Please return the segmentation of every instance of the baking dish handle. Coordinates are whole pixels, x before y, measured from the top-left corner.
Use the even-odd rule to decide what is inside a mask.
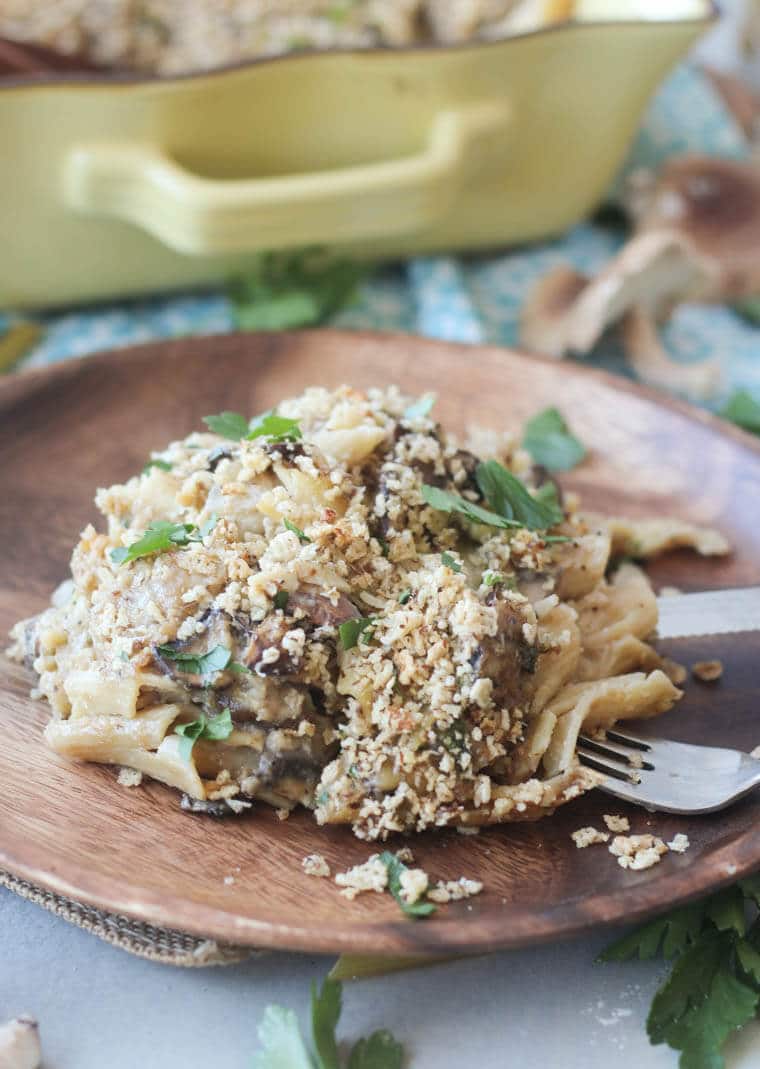
[[[476,150],[476,142],[501,136],[509,127],[510,109],[507,100],[480,101],[463,108],[440,111],[434,118],[421,153],[366,165],[288,176],[232,180],[204,178],[187,170],[156,146],[136,142],[108,141],[76,146],[66,160],[63,193],[68,204],[78,210],[133,221],[175,251],[193,255],[231,254],[304,244],[329,244],[409,232],[428,226],[446,213],[481,155]]]

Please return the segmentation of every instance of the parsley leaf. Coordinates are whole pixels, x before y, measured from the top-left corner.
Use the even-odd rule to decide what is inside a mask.
[[[127,563],[143,557],[149,556],[200,541],[208,534],[218,519],[214,516],[199,530],[194,524],[160,521],[149,525],[142,537],[128,546],[111,549],[109,555],[111,561],[117,564]]]
[[[403,1062],[403,1048],[387,1030],[378,1030],[368,1037],[358,1040],[351,1051],[348,1063],[348,1069],[401,1069]]]
[[[160,645],[155,648],[163,658],[175,662],[183,673],[200,675],[204,681],[209,680],[218,672],[227,669],[230,665],[231,651],[222,645],[217,645],[206,653],[201,655],[182,652],[169,645]]]
[[[549,407],[536,415],[525,425],[523,445],[536,462],[550,471],[569,471],[584,459],[586,451],[580,440],[572,434],[560,412],[555,407]]]
[[[652,958],[660,953],[667,958],[675,958],[671,971],[654,996],[647,1022],[647,1030],[652,1044],[666,1043],[681,1052],[680,1069],[721,1069],[724,1065],[721,1049],[728,1036],[756,1014],[760,997],[760,918],[756,918],[750,930],[746,933],[746,903],[757,906],[760,895],[760,877],[755,876],[702,901],[679,908],[631,933],[608,948],[602,955],[602,960],[626,960],[633,957]]]
[[[458,512],[474,523],[504,528],[516,528],[522,525],[515,520],[507,519],[477,505],[455,494],[430,485],[424,484],[421,488],[421,494],[426,503],[436,510],[447,513]]]
[[[273,604],[276,609],[284,610],[287,606],[289,599],[289,595],[288,591],[282,590],[278,590],[273,599]]]
[[[374,617],[360,617],[347,620],[340,624],[338,630],[341,643],[344,650],[348,650],[358,645],[359,638],[364,631],[371,627],[374,622]]]
[[[246,274],[231,281],[228,290],[236,328],[244,330],[276,330],[320,324],[351,302],[366,271],[352,260],[333,258],[317,247],[287,252],[267,252],[260,255]]]
[[[400,877],[408,868],[394,854],[385,850],[379,857],[386,868],[388,875],[388,889],[405,914],[415,918],[427,916],[435,912],[436,907],[432,902],[418,902],[408,903],[402,895]]]
[[[749,296],[736,301],[732,306],[739,316],[754,325],[760,325],[760,297],[756,296]]]
[[[296,535],[301,543],[306,544],[312,541],[304,532],[303,530],[286,518],[284,518],[283,523],[286,529]]]
[[[476,479],[481,492],[492,509],[498,514],[510,520],[516,520],[523,526],[533,530],[542,530],[561,522],[564,516],[557,503],[556,490],[553,498],[544,491],[543,495],[534,496],[520,480],[497,461],[490,460],[479,464],[476,470]]]
[[[172,465],[169,463],[161,459],[150,459],[144,466],[142,470],[142,474],[147,474],[151,469],[155,468],[167,472],[172,470]]]
[[[402,419],[409,421],[427,417],[430,413],[435,404],[435,396],[431,395],[423,395],[404,410]]]
[[[760,434],[760,404],[745,388],[734,392],[719,414],[725,419],[755,434]]]
[[[320,992],[315,981],[311,983],[311,1013],[312,1031],[319,1069],[340,1069],[338,1050],[335,1032],[341,1012],[342,990],[340,982],[325,979]]]
[[[249,424],[245,417],[238,413],[231,411],[224,411],[218,414],[203,417],[203,421],[212,432],[222,437],[236,441],[243,439],[247,436],[249,429]]]
[[[400,593],[397,600],[400,605],[405,605],[410,599],[412,595],[412,589],[406,589]]]
[[[456,573],[462,573],[463,569],[457,560],[448,552],[443,552],[441,555],[441,561],[443,565],[449,568]]]
[[[300,1030],[298,1020],[294,1012],[277,1005],[268,1006],[258,1027],[258,1036],[263,1049],[253,1056],[252,1069],[314,1069],[314,1063],[305,1046]]]
[[[314,982],[311,989],[311,1020],[313,1044],[316,1053],[312,1056],[303,1040],[295,1013],[280,1006],[268,1006],[258,1027],[258,1036],[263,1048],[253,1057],[252,1069],[340,1069],[341,1061],[336,1033],[336,1028],[341,1014],[342,984],[326,978],[319,992]],[[403,1048],[387,1030],[379,1030],[355,1043],[348,1058],[347,1069],[401,1069],[403,1061]]]
[[[180,754],[184,760],[189,762],[195,741],[200,738],[215,741],[227,740],[233,729],[229,708],[225,708],[222,712],[213,717],[208,717],[203,712],[197,720],[187,723],[175,725],[175,733],[181,736],[179,747]]]
[[[297,420],[278,415],[276,411],[272,410],[262,415],[254,418],[251,422],[249,432],[245,435],[246,439],[251,440],[260,437],[270,438],[274,441],[293,440],[302,438],[302,433]]]

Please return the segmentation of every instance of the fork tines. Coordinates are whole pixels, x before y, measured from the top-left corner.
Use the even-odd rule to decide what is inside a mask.
[[[577,749],[581,763],[600,772],[618,779],[634,783],[639,782],[639,770],[653,770],[654,766],[643,755],[652,749],[645,741],[634,736],[629,736],[613,731],[607,731],[605,739],[593,739],[583,735],[578,736]]]

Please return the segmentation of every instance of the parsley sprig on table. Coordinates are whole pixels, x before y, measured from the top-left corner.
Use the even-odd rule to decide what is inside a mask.
[[[601,954],[602,961],[626,961],[634,958],[650,959],[659,955],[674,962],[670,973],[654,997],[647,1021],[647,1032],[653,1044],[666,1043],[681,1052],[680,1069],[721,1069],[724,1065],[721,1049],[729,1036],[755,1016],[760,998],[760,915],[748,924],[747,912],[760,906],[760,874],[703,900],[675,910],[647,924],[616,942]]]
[[[354,1043],[346,1062],[340,1058],[336,1031],[342,1008],[342,986],[339,982],[326,979],[319,990],[314,982],[311,991],[311,1026],[313,1051],[308,1048],[301,1033],[296,1015],[293,1011],[276,1005],[267,1008],[257,1030],[262,1049],[254,1056],[252,1069],[344,1069],[397,1069],[401,1069],[403,1061],[403,1048],[387,1030],[380,1030]]]
[[[385,851],[378,856],[386,869],[388,876],[388,888],[391,894],[404,913],[408,916],[415,918],[425,917],[435,912],[436,907],[433,903],[424,901],[408,902],[402,894],[401,875],[409,869],[396,855],[388,851]]]
[[[760,435],[760,404],[745,388],[734,392],[723,408],[719,413],[723,418],[753,433]]]
[[[209,534],[216,524],[219,517],[213,514],[200,528],[191,523],[173,523],[165,521],[159,521],[149,525],[142,537],[128,546],[111,549],[109,555],[112,562],[120,565],[144,557],[150,556],[202,541]]]

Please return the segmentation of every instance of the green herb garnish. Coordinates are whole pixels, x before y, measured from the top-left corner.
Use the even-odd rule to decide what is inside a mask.
[[[411,903],[407,902],[403,896],[401,886],[401,875],[409,869],[392,853],[385,851],[378,856],[380,860],[384,865],[388,874],[388,887],[391,894],[406,915],[417,918],[427,916],[435,912],[436,906],[432,903],[419,901]]]
[[[140,558],[153,555],[200,541],[210,533],[218,520],[214,514],[200,529],[194,524],[160,521],[149,525],[142,537],[128,546],[111,549],[109,555],[111,561],[117,564],[127,563]]]
[[[203,421],[212,432],[222,437],[235,441],[245,438],[249,431],[249,422],[245,417],[238,413],[231,411],[224,411],[218,414],[203,417]]]
[[[142,474],[147,474],[151,469],[155,468],[167,472],[172,470],[172,465],[169,463],[161,459],[150,459],[145,465],[142,470]]]
[[[155,648],[165,659],[170,660],[177,664],[180,671],[184,673],[199,675],[206,681],[212,679],[215,674],[230,667],[231,651],[222,645],[217,645],[205,654],[194,654],[182,652],[169,645],[160,645]]]
[[[404,410],[402,418],[407,421],[427,417],[430,413],[435,403],[435,397],[432,395],[424,395],[411,404]]]
[[[412,595],[412,589],[405,589],[398,597],[398,603],[401,605],[405,605],[410,599]]]
[[[760,325],[760,297],[756,296],[749,296],[736,301],[732,306],[734,310],[739,315],[748,322],[754,325]]]
[[[286,518],[282,519],[285,528],[296,535],[301,543],[305,544],[311,542],[311,539],[305,534],[303,530]]]
[[[189,761],[191,756],[194,744],[197,739],[207,739],[213,741],[221,741],[227,739],[233,730],[233,726],[229,709],[225,709],[214,717],[208,717],[203,712],[198,719],[189,723],[175,725],[174,732],[180,736],[179,749],[180,754],[185,761]]]
[[[245,436],[249,441],[259,437],[266,437],[275,442],[279,441],[300,439],[302,434],[297,420],[278,415],[276,411],[272,410],[252,420],[250,424],[250,430]]]
[[[633,958],[650,959],[659,956],[675,960],[669,975],[655,994],[647,1021],[647,1032],[653,1044],[666,1043],[681,1052],[680,1069],[721,1069],[725,1065],[720,1051],[729,1035],[754,1017],[760,1000],[760,918],[756,917],[751,925],[747,925],[746,906],[760,904],[760,876],[756,875],[702,901],[679,908],[647,924],[608,947],[601,955],[601,961],[625,961]]]
[[[228,670],[236,674],[250,674],[251,670],[248,666],[240,662],[234,661],[230,661],[227,667]]]
[[[344,650],[348,650],[357,646],[360,637],[374,622],[374,617],[360,617],[347,620],[340,624],[338,630],[341,643]]]
[[[725,419],[751,432],[760,435],[760,404],[745,388],[734,392],[719,414]]]
[[[459,512],[474,523],[504,528],[517,528],[521,526],[519,521],[507,519],[477,505],[458,495],[424,483],[421,489],[421,494],[426,503],[435,509],[446,513]]]
[[[526,423],[524,434],[523,445],[536,462],[550,471],[569,471],[584,459],[586,451],[581,441],[573,435],[559,411],[553,406],[539,413]]]
[[[284,590],[278,590],[273,599],[273,604],[276,609],[284,610],[287,606],[289,598],[289,593]]]
[[[457,560],[448,552],[443,552],[441,555],[441,561],[443,565],[449,568],[456,573],[462,573],[463,569]]]
[[[322,323],[350,303],[366,273],[364,268],[347,259],[335,259],[321,249],[310,248],[291,252],[269,252],[261,254],[247,273],[231,282],[228,289],[235,326],[243,330],[278,330]]]
[[[520,525],[532,530],[543,530],[561,522],[565,516],[558,504],[555,489],[552,496],[545,491],[533,495],[522,482],[502,465],[493,459],[477,465],[476,478],[481,492],[492,509],[499,515],[511,520],[518,520]]]
[[[379,1030],[355,1042],[346,1062],[342,1062],[336,1032],[342,1008],[342,986],[339,982],[326,979],[319,991],[315,982],[311,989],[311,1026],[314,1055],[309,1051],[303,1039],[295,1012],[279,1006],[268,1006],[257,1031],[262,1048],[254,1057],[251,1069],[341,1069],[342,1064],[348,1069],[401,1069],[403,1061],[403,1048],[387,1030]]]
[[[504,583],[504,578],[502,574],[489,569],[484,572],[481,577],[481,582],[487,587],[492,587],[496,585]]]

